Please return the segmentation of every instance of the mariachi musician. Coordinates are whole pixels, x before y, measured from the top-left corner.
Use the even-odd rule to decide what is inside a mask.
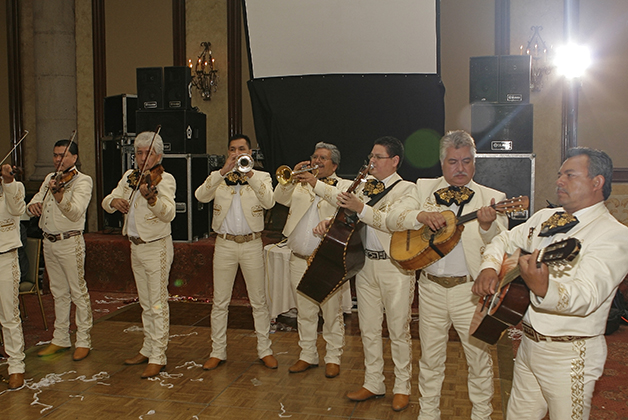
[[[447,133],[440,141],[440,158],[443,176],[436,179],[419,179],[412,193],[402,199],[388,215],[387,224],[392,231],[418,229],[425,225],[435,232],[446,225],[442,211],[451,210],[459,216],[477,210],[477,219],[467,224],[458,243],[447,255],[423,269],[419,281],[419,329],[421,349],[421,358],[419,363],[420,419],[440,419],[440,398],[445,369],[446,346],[449,330],[452,324],[460,337],[469,368],[468,379],[469,397],[473,405],[471,417],[475,419],[489,419],[492,411],[493,382],[492,361],[487,344],[469,335],[469,328],[478,300],[471,292],[473,281],[478,275],[482,251],[492,238],[507,228],[507,219],[488,205],[505,199],[505,194],[473,182],[475,155],[475,146],[472,136],[461,130]]]
[[[264,366],[270,369],[276,369],[278,365],[271,348],[270,331],[270,316],[265,293],[263,246],[261,235],[264,225],[264,210],[272,208],[275,202],[273,197],[272,182],[269,172],[253,170],[250,139],[246,135],[236,134],[230,138],[228,143],[229,153],[224,166],[219,170],[211,172],[203,184],[196,189],[195,195],[199,202],[207,203],[214,200],[212,228],[217,234],[216,238],[213,263],[213,301],[211,315],[211,328],[212,350],[209,358],[202,367],[206,370],[213,370],[225,362],[227,357],[227,332],[228,310],[238,265],[242,271],[252,309],[257,340],[257,354]]]
[[[176,181],[172,175],[164,171],[160,164],[163,156],[163,140],[157,132],[142,132],[135,138],[134,145],[137,169],[131,169],[126,172],[114,190],[102,200],[102,206],[109,214],[119,210],[125,217],[123,232],[131,243],[131,263],[142,312],[144,335],[143,346],[136,355],[124,361],[128,366],[149,363],[140,377],[145,378],[157,376],[166,366],[166,352],[169,336],[168,280],[174,253],[171,232],[171,222],[176,215],[175,208]]]
[[[314,235],[313,230],[320,221],[332,217],[337,208],[337,195],[348,188],[351,182],[337,177],[335,172],[340,162],[340,152],[335,145],[319,141],[310,160],[299,163],[289,182],[282,178],[282,171],[278,170],[279,183],[274,192],[275,201],[290,208],[283,233],[287,238],[287,244],[291,251],[290,264],[290,279],[296,294],[298,332],[301,351],[298,361],[288,369],[290,373],[299,373],[319,365],[319,358],[316,346],[319,314],[321,310],[324,322],[322,335],[326,343],[325,361],[326,365],[325,376],[332,379],[340,374],[340,363],[344,342],[344,321],[342,311],[343,292],[337,293],[320,305],[295,291],[308,266],[308,261],[320,242],[320,237]],[[317,168],[312,171],[303,168]]]
[[[70,348],[70,316],[71,302],[75,305],[76,340],[73,360],[78,361],[88,356],[91,348],[91,338],[90,333],[93,323],[90,298],[84,276],[85,244],[83,236],[86,212],[91,198],[93,185],[91,177],[78,171],[76,165],[78,158],[78,146],[74,141],[74,134],[70,140],[63,139],[56,142],[53,149],[53,160],[57,171],[47,175],[40,188],[27,206],[27,211],[30,216],[40,217],[39,226],[43,231],[43,252],[55,308],[55,319],[53,337],[49,345],[38,352],[38,356],[47,356]]]
[[[347,397],[353,401],[363,401],[376,397],[381,397],[385,394],[382,334],[383,313],[386,312],[386,320],[391,342],[392,356],[395,367],[395,380],[392,405],[393,410],[400,411],[408,406],[411,383],[412,358],[410,329],[411,303],[413,298],[415,277],[414,272],[407,272],[396,267],[389,258],[389,249],[391,234],[385,223],[386,215],[402,196],[410,193],[414,188],[414,184],[402,180],[396,171],[403,160],[404,150],[403,144],[395,137],[383,137],[376,140],[369,156],[370,166],[370,177],[357,188],[356,194],[344,192],[338,195],[338,206],[356,212],[360,221],[367,225],[364,243],[366,258],[364,266],[357,275],[355,280],[359,320],[365,359],[365,377],[363,387],[354,392],[348,392]],[[329,221],[323,221],[316,229],[317,234],[324,234]],[[368,203],[380,199],[375,204]]]

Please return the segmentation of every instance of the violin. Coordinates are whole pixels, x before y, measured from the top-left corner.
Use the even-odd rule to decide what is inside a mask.
[[[57,172],[53,177],[56,183],[56,184],[51,190],[52,193],[55,194],[62,190],[78,173],[78,170],[74,167],[62,172]]]
[[[158,164],[149,170],[144,172],[144,174],[140,175],[140,170],[136,169],[128,176],[127,181],[130,187],[135,189],[144,184],[145,184],[150,188],[155,186],[159,184],[162,179],[162,175],[164,172],[164,167],[160,164]]]

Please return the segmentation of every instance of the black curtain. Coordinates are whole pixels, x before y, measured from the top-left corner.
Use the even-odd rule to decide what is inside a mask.
[[[406,157],[399,170],[400,175],[408,180],[414,181],[419,177],[440,177],[441,171],[438,156],[438,142],[444,131],[444,88],[439,76],[430,74],[316,75],[254,79],[247,82],[251,97],[256,136],[264,157],[263,165],[272,174],[279,165],[286,164],[293,168],[296,163],[308,159],[318,141],[336,144],[341,151],[342,159],[337,172],[342,177],[352,179],[366,159],[371,150],[374,140],[383,136],[395,136],[406,145]]]

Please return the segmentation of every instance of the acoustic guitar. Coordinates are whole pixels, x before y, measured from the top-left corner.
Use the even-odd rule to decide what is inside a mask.
[[[452,251],[459,241],[464,228],[463,224],[477,218],[477,210],[457,218],[451,210],[446,210],[440,213],[445,217],[446,225],[434,233],[426,224],[418,230],[412,230],[393,232],[390,247],[390,258],[399,266],[407,270],[420,270],[439,260]],[[529,205],[529,197],[521,196],[490,205],[497,211],[503,213],[509,213],[526,210]]]
[[[529,289],[521,277],[518,262],[521,250],[517,250],[514,254],[505,256],[498,278],[500,282],[495,294],[486,296],[480,300],[476,308],[470,327],[470,334],[475,337],[489,344],[495,344],[507,328],[518,324],[522,319],[530,303]],[[551,244],[540,251],[536,263],[544,263],[550,266],[564,265],[573,261],[579,253],[582,243],[576,238],[567,238],[567,239]]]
[[[364,226],[355,213],[342,208],[338,208],[321,242],[308,261],[308,267],[298,285],[297,290],[317,302],[322,303],[345,283],[349,279],[359,272],[364,265],[365,257],[360,231]],[[370,166],[364,165],[351,185],[346,192],[353,192],[368,174]]]

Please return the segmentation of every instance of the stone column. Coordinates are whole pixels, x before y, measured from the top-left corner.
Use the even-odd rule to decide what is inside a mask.
[[[47,174],[55,170],[52,160],[52,152],[54,144],[57,140],[69,138],[77,123],[75,23],[74,19],[74,0],[33,0],[33,30],[34,58],[33,67],[35,76],[37,151],[37,159],[34,172],[30,180],[43,180]],[[30,63],[21,63],[26,67]]]

